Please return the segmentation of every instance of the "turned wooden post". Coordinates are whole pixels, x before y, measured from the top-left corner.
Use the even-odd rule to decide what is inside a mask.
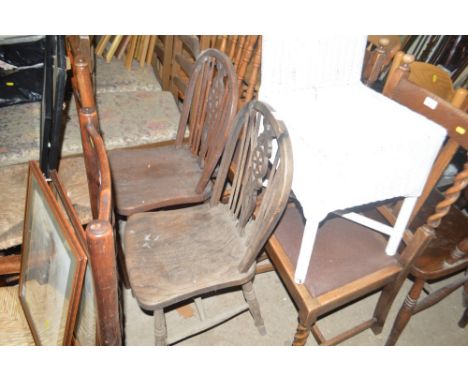
[[[415,61],[414,56],[407,54],[403,54],[403,52],[398,52],[395,56],[394,60],[391,67],[383,90],[383,94],[392,98],[391,94],[396,86],[402,78],[409,78],[410,64]]]
[[[381,72],[384,64],[386,60],[387,53],[387,49],[390,42],[388,38],[382,38],[379,40],[379,44],[375,51],[371,53],[368,61],[366,64],[363,75],[364,80],[365,84],[369,86],[373,84],[377,79]]]
[[[89,251],[89,256],[93,273],[94,285],[98,315],[98,339],[100,345],[122,345],[122,334],[120,321],[117,268],[114,244],[113,228],[109,222],[104,220],[95,220],[88,225],[86,231],[86,235]]]

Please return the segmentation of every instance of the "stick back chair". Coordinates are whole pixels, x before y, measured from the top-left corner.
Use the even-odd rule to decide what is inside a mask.
[[[286,205],[292,182],[292,156],[290,140],[285,125],[275,119],[269,107],[257,101],[252,101],[239,112],[234,123],[234,130],[227,144],[211,198],[210,203],[179,209],[135,214],[129,217],[125,229],[124,238],[125,258],[132,291],[141,308],[154,312],[156,345],[172,344],[249,309],[261,334],[265,331],[258,304],[253,290],[252,281],[255,274],[256,258],[276,225]],[[241,285],[247,303],[219,316],[205,319],[204,312],[199,313],[202,320],[199,328],[172,338],[167,338],[164,310],[179,302],[194,298],[197,306],[201,306],[201,296],[211,292]],[[231,187],[225,188],[228,171],[235,168]],[[226,190],[229,195],[227,203],[222,203]]]
[[[237,103],[236,75],[228,57],[216,50],[208,49],[198,57],[191,74],[180,119],[175,145],[114,150],[108,153],[112,172],[116,209],[120,215],[128,216],[135,213],[165,207],[202,202],[210,197],[212,189],[211,178],[218,164],[228,137],[232,128],[232,121],[236,113]]]

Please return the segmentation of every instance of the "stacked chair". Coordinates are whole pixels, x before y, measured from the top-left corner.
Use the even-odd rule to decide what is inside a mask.
[[[203,196],[196,200],[182,200],[185,204],[203,201],[209,195],[209,202],[190,207],[151,212],[139,212],[163,206],[156,204],[150,204],[133,212],[127,219],[124,234],[125,265],[132,291],[140,306],[154,312],[156,344],[174,343],[195,333],[191,331],[177,338],[167,338],[164,309],[186,299],[194,299],[202,312],[201,296],[217,290],[241,286],[246,300],[245,304],[219,316],[202,320],[199,330],[204,330],[248,309],[261,333],[265,331],[252,283],[255,272],[255,259],[273,230],[286,205],[292,181],[292,153],[287,131],[284,125],[275,119],[269,107],[257,101],[246,104],[233,122],[232,113],[236,108],[236,86],[232,86],[229,60],[224,54],[208,49],[198,57],[189,84],[178,136],[181,140],[172,150],[178,154],[192,158],[206,176],[193,183],[192,194],[198,184]],[[69,48],[74,75],[72,81],[80,115],[80,123],[94,219],[86,230],[97,299],[99,344],[120,344],[122,340],[121,322],[119,318],[118,277],[112,214],[112,195],[108,161],[100,137],[88,59],[83,56],[82,40],[78,36],[69,38]],[[183,145],[183,137],[188,124],[189,129],[188,146]],[[189,180],[182,171],[177,187]],[[213,89],[206,88],[206,77],[213,78]],[[180,163],[170,163],[173,172]],[[205,194],[207,182],[212,184]],[[172,206],[182,201],[175,199]],[[205,113],[196,112],[207,108]]]

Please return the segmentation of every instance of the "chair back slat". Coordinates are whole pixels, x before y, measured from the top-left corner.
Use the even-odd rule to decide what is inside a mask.
[[[196,187],[196,192],[201,193],[206,187],[220,159],[226,141],[232,128],[232,121],[236,113],[238,96],[236,85],[237,80],[234,69],[229,59],[225,54],[213,49],[207,49],[198,57],[192,72],[187,90],[183,107],[176,140],[176,145],[180,147],[183,143],[187,128],[189,129],[189,136],[188,140],[191,151],[199,157],[199,162],[203,172]]]
[[[240,232],[245,238],[248,248],[246,255],[239,265],[239,270],[244,273],[251,267],[261,249],[272,232],[284,209],[291,189],[293,169],[292,149],[288,133],[283,123],[275,118],[270,107],[258,101],[250,101],[238,114],[234,123],[234,130],[226,146],[211,200],[212,206],[219,203],[224,186],[224,181],[231,169],[234,173],[227,208],[229,208]]]

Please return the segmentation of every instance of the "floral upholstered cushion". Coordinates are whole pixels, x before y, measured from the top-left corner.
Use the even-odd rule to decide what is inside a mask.
[[[140,92],[106,93],[101,93],[97,95],[100,124],[107,150],[108,149],[137,146],[145,144],[161,142],[175,139],[179,117],[179,112],[171,93],[167,92],[138,91]],[[30,103],[0,108],[0,167],[39,159],[40,103]],[[82,152],[77,113],[74,100],[72,100],[67,111],[68,117],[64,117],[65,128],[61,156],[65,156]]]
[[[152,67],[146,64],[143,68],[135,61],[133,62],[131,70],[126,69],[122,60],[113,59],[110,63],[106,63],[102,57],[96,57],[96,73],[95,73],[97,93],[120,92],[147,91],[162,91],[161,87],[156,78]]]

